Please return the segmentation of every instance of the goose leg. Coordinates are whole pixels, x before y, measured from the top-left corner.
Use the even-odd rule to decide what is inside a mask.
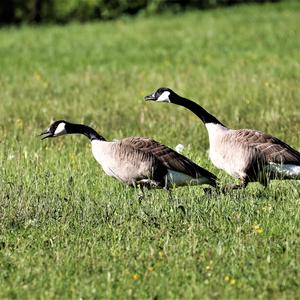
[[[168,184],[168,178],[166,175],[164,179],[165,180],[165,184],[163,189],[167,191],[168,195],[168,199],[169,203],[173,203],[173,200],[172,193],[171,189]]]
[[[175,209],[178,213],[178,210],[181,214],[185,215],[186,213],[185,207],[181,204],[178,204],[178,201],[175,202],[172,196],[172,189],[170,188],[165,188],[166,192],[167,190],[168,196],[168,201],[170,205],[174,206]]]
[[[139,187],[138,198],[140,204],[141,202],[141,201],[145,199],[145,194],[143,186],[140,185]]]
[[[139,184],[135,182],[132,182],[132,184],[137,194],[137,197],[140,204],[141,202],[141,201],[145,199],[145,196],[144,189],[143,185]]]
[[[269,178],[268,177],[264,177],[266,178],[262,178],[259,182],[264,186],[262,187],[267,188],[270,182]]]
[[[220,190],[222,191],[224,190],[220,189],[220,187],[205,187],[207,188],[203,188],[203,191],[206,196],[212,196],[214,192],[220,192]]]
[[[175,204],[172,194],[172,188],[168,186],[167,177],[165,179],[165,185],[163,189],[168,193],[168,200],[169,204],[173,206],[174,205],[175,205]],[[185,216],[185,210],[184,206],[180,204],[181,205],[175,206],[176,211],[177,210],[180,210]]]
[[[168,194],[168,199],[169,203],[173,203],[173,200],[172,193],[171,189],[168,189],[166,190]]]
[[[249,182],[250,181],[244,178],[242,181],[242,183],[238,184],[229,184],[222,188],[222,192],[225,193],[233,190],[246,188],[247,184],[248,185]]]

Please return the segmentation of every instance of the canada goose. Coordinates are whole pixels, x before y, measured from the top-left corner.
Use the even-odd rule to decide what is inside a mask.
[[[93,129],[85,125],[77,124],[73,124],[63,120],[59,120],[52,123],[49,128],[42,132],[43,137],[42,139],[59,136],[67,134],[82,134],[90,139],[92,146],[92,152],[95,159],[102,167],[105,173],[130,186],[140,186],[143,194],[143,187],[152,188],[164,188],[169,191],[169,189],[176,186],[193,185],[207,184],[216,187],[216,176],[191,161],[187,158],[164,145],[150,138],[136,137],[130,137],[111,142],[107,141]]]
[[[149,100],[172,103],[182,106],[190,110],[200,118],[205,125],[207,129],[209,137],[209,156],[212,162],[217,168],[222,169],[229,174],[242,180],[242,184],[227,186],[225,190],[230,189],[245,188],[248,183],[258,181],[266,187],[270,179],[300,179],[300,153],[275,137],[256,130],[246,129],[233,130],[228,128],[212,115],[195,102],[177,95],[175,92],[168,88],[159,88],[157,91],[145,97],[145,100]]]

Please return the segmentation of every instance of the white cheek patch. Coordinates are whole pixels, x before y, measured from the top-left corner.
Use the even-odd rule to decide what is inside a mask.
[[[158,98],[156,101],[161,102],[170,102],[170,101],[169,97],[170,93],[169,91],[164,91]]]
[[[57,127],[54,133],[54,136],[59,136],[67,133],[65,129],[65,123],[60,123]]]

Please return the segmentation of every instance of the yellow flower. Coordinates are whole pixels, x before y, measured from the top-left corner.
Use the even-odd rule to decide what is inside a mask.
[[[18,118],[19,119],[16,119],[15,123],[17,128],[22,129],[23,127],[23,120]]]
[[[272,205],[269,204],[269,205],[262,207],[262,210],[265,211],[272,211]]]
[[[133,278],[134,281],[136,281],[140,279],[140,276],[138,274],[134,274],[132,278]]]
[[[36,81],[40,81],[41,79],[41,74],[37,72],[35,72],[34,75],[34,77]]]
[[[263,229],[261,228],[259,224],[255,224],[253,227],[254,231],[259,234],[263,233]]]
[[[224,280],[230,284],[230,285],[234,285],[236,282],[236,280],[234,278],[227,275],[224,277]]]

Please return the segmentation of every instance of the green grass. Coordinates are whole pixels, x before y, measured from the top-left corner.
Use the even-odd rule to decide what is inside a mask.
[[[143,96],[162,86],[169,86],[179,93],[200,103],[231,128],[257,128],[277,136],[300,150],[300,64],[300,4],[295,1],[269,5],[245,6],[176,15],[165,15],[143,19],[123,19],[107,23],[73,24],[61,27],[56,26],[5,28],[0,30],[0,277],[0,298],[33,299],[100,298],[167,299],[250,299],[292,299],[300,296],[300,187],[297,181],[274,182],[265,190],[254,182],[245,190],[210,197],[204,194],[202,187],[181,188],[174,191],[176,205],[169,205],[166,194],[159,190],[148,192],[146,200],[139,205],[134,191],[105,176],[92,156],[89,143],[83,136],[71,136],[42,141],[37,136],[54,118],[89,124],[108,139],[130,136],[150,136],[174,148],[179,142],[185,145],[184,154],[219,176],[222,184],[231,183],[231,178],[211,165],[207,154],[208,142],[206,129],[192,113],[176,106],[143,102]],[[185,207],[186,215],[176,208],[177,202]]]

